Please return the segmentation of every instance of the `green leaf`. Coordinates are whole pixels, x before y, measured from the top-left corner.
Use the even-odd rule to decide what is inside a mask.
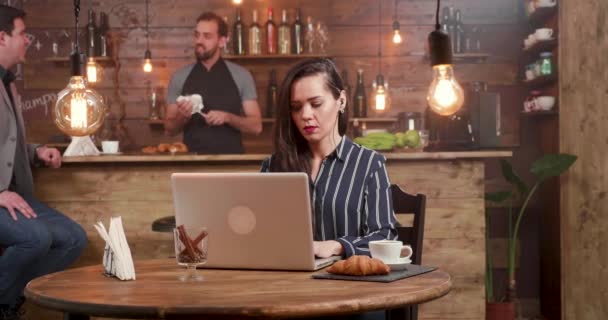
[[[488,201],[496,203],[500,203],[510,198],[511,198],[512,194],[510,191],[497,191],[499,192],[486,193],[485,196],[485,200]]]
[[[564,172],[577,160],[577,156],[569,154],[548,154],[537,160],[532,164],[531,171],[534,174],[542,181],[548,178],[558,176]]]
[[[501,159],[501,168],[503,176],[507,181],[516,186],[519,192],[522,196],[526,194],[528,190],[527,186],[520,177],[516,174],[511,165],[507,160]]]

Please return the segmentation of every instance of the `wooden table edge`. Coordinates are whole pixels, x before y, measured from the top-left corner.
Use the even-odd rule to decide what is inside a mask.
[[[378,310],[387,310],[400,308],[409,305],[422,304],[443,297],[450,292],[453,284],[451,275],[439,269],[420,276],[427,276],[439,273],[447,278],[439,285],[420,292],[425,294],[424,299],[416,299],[412,298],[399,300],[394,298],[386,299],[376,299],[381,302],[370,304],[365,304],[366,308],[361,308],[361,302],[356,299],[352,300],[341,300],[340,305],[344,308],[336,309],[335,304],[312,303],[308,308],[301,308],[305,312],[294,313],[290,305],[251,307],[246,308],[225,306],[211,307],[206,307],[205,316],[220,319],[256,318],[260,319],[269,318],[290,318],[346,315]],[[28,283],[24,291],[27,301],[40,307],[66,313],[87,315],[97,317],[120,318],[138,319],[155,318],[159,319],[194,316],[201,316],[200,307],[174,307],[158,305],[154,306],[133,306],[78,302],[50,297],[30,291]],[[321,281],[345,281],[343,280],[317,280]],[[397,280],[398,281],[407,281],[407,279]],[[308,305],[304,303],[300,307]]]

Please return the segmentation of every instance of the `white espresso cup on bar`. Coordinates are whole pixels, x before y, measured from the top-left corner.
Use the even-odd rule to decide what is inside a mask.
[[[369,247],[372,258],[378,259],[387,264],[411,263],[411,258],[413,251],[410,245],[403,245],[402,241],[392,240],[381,240],[377,241],[369,241]]]
[[[549,28],[539,28],[538,30],[537,28],[534,34],[534,37],[538,40],[542,41],[543,40],[550,40],[553,34],[553,29]]]
[[[113,154],[118,153],[119,149],[119,141],[111,141],[107,140],[101,142],[102,148],[103,153],[109,154]]]
[[[540,8],[543,7],[552,7],[556,5],[556,0],[536,0],[536,7]]]

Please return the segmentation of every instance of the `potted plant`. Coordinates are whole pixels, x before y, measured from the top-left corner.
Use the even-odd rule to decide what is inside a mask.
[[[487,202],[502,203],[509,200],[508,233],[507,272],[508,278],[505,298],[500,300],[494,296],[494,288],[492,276],[492,264],[489,246],[486,244],[486,296],[487,302],[486,319],[501,319],[510,320],[514,319],[515,313],[514,303],[516,292],[515,262],[516,256],[516,243],[521,222],[528,204],[535,192],[542,183],[549,178],[559,176],[569,168],[576,160],[578,156],[567,154],[549,154],[542,157],[532,164],[530,171],[536,178],[534,183],[530,189],[515,171],[510,163],[505,160],[501,160],[501,169],[504,179],[511,184],[511,190],[499,191],[491,193],[486,193],[485,198]],[[517,196],[524,200],[516,215],[514,226],[512,217],[513,201]],[[490,222],[490,216],[486,211],[486,227]],[[489,228],[486,228],[486,242],[489,238]]]

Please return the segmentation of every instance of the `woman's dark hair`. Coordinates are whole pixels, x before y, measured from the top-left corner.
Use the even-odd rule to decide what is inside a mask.
[[[218,27],[218,33],[220,37],[227,37],[228,33],[228,26],[226,22],[218,15],[212,12],[203,12],[197,19],[197,24],[202,21],[215,21]]]
[[[0,31],[3,31],[10,35],[11,35],[14,28],[14,20],[18,18],[24,19],[26,14],[21,10],[10,6],[4,5],[0,5]]]
[[[325,58],[315,58],[300,62],[289,70],[279,89],[278,100],[274,133],[274,156],[270,167],[270,171],[279,172],[303,172],[310,173],[310,160],[311,156],[308,144],[293,122],[291,116],[291,90],[294,83],[303,78],[316,75],[322,75],[325,80],[325,86],[331,93],[334,98],[338,99],[341,93],[344,89],[344,84],[335,64],[331,59]],[[338,112],[338,131],[341,137],[346,133],[348,122],[348,112]]]

